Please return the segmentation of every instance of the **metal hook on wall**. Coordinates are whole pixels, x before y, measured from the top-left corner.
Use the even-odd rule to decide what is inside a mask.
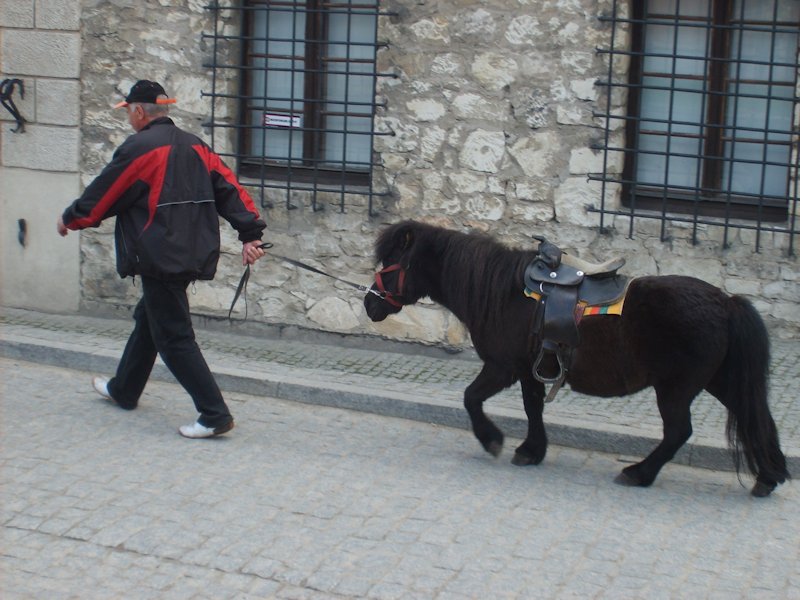
[[[26,121],[17,108],[12,98],[15,86],[19,86],[20,98],[24,99],[24,82],[20,79],[4,79],[0,84],[0,102],[11,114],[17,123],[16,127],[11,129],[12,132],[18,133],[25,132],[24,124]]]

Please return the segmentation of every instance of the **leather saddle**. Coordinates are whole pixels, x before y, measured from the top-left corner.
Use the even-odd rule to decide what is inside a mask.
[[[612,304],[624,296],[629,278],[616,273],[625,262],[623,258],[610,260],[598,266],[564,254],[559,248],[542,237],[536,237],[540,242],[537,257],[527,266],[524,276],[526,288],[538,301],[535,323],[536,334],[543,342],[534,366],[534,377],[544,383],[562,383],[568,370],[572,353],[580,341],[578,326],[584,306],[599,306]],[[548,355],[555,356],[559,367],[557,376],[548,376],[539,371],[542,359]]]

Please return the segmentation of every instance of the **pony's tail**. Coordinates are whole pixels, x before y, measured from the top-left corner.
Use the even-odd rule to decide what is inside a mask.
[[[790,478],[785,457],[780,448],[777,428],[769,410],[767,398],[770,355],[769,337],[763,321],[751,302],[740,296],[732,296],[729,317],[729,340],[725,366],[726,397],[723,402],[729,410],[726,432],[733,453],[737,473],[741,473],[742,461],[758,481],[773,487]]]

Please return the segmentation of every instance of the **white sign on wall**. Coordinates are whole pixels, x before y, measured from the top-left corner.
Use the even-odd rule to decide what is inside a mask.
[[[278,114],[274,114],[264,113],[263,122],[265,126],[297,128],[301,127],[302,119],[300,115]]]

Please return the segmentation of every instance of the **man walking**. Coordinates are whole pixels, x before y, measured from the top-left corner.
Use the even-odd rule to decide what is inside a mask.
[[[136,131],[117,149],[110,163],[57,220],[59,235],[97,225],[106,218],[116,216],[115,238],[117,271],[122,278],[140,276],[143,294],[133,313],[135,324],[113,379],[93,378],[94,390],[127,411],[136,408],[158,354],[194,402],[199,416],[195,423],[178,428],[181,436],[204,439],[231,431],[235,422],[195,340],[186,289],[193,280],[213,280],[220,252],[219,214],[237,230],[242,245],[243,264],[252,264],[265,254],[260,245],[265,224],[252,200],[217,154],[197,137],[178,128],[167,115],[174,98],[169,98],[161,84],[141,79],[115,108],[125,107],[130,125]]]

